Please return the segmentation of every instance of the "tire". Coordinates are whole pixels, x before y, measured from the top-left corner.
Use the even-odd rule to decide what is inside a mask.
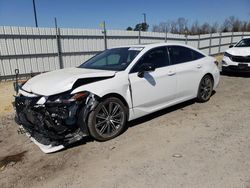
[[[89,114],[88,121],[88,126],[90,134],[95,140],[102,141],[106,141],[116,137],[121,134],[125,127],[125,126],[127,119],[127,109],[122,102],[118,98],[112,97],[111,98],[107,98],[98,105],[96,109]]]
[[[205,75],[200,82],[197,96],[197,101],[202,103],[207,102],[210,98],[212,94],[213,90],[213,80],[211,76],[209,75]]]

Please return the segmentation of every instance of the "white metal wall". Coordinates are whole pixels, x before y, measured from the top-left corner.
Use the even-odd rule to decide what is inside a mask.
[[[56,37],[56,28],[43,28],[21,27],[0,26],[0,78],[12,77],[15,73],[15,69],[19,69],[19,74],[26,74],[49,71],[59,69],[60,65],[58,55],[58,45]],[[146,43],[166,42],[187,44],[200,49],[207,54],[214,54],[224,52],[230,44],[235,43],[245,36],[250,36],[250,32],[222,33],[207,34],[205,35],[187,36],[175,34],[167,33],[142,32],[134,31],[108,30],[107,33],[107,47],[111,47],[131,44]],[[91,57],[104,49],[104,42],[102,30],[92,29],[72,29],[62,28],[60,31],[60,35],[59,40],[60,42],[63,67],[68,67],[77,66]]]

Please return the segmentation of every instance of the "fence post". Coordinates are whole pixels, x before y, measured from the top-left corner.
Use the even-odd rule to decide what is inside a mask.
[[[198,35],[198,47],[196,48],[200,49],[200,32]]]
[[[212,33],[210,33],[209,46],[209,55],[211,55],[211,51],[212,37]]]
[[[221,51],[221,37],[222,35],[220,31],[219,36],[219,42],[218,53],[222,52]]]
[[[187,33],[186,35],[185,33],[185,43],[187,46],[188,37]]]
[[[231,46],[233,42],[233,38],[234,32],[232,32],[231,39]]]
[[[105,51],[107,48],[107,34],[105,21],[103,21],[103,29],[102,34],[103,32],[104,47]]]
[[[165,44],[167,41],[167,30],[165,33]]]
[[[61,48],[60,34],[60,30],[57,26],[57,20],[55,17],[55,24],[56,34],[57,48],[57,52],[58,56],[59,64],[60,69],[64,68],[63,63]]]
[[[167,25],[165,28],[165,44],[167,41]]]
[[[138,43],[141,44],[141,27],[139,27],[139,32],[138,39]]]

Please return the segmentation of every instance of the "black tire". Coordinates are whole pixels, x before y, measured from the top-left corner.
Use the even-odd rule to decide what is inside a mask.
[[[209,75],[205,75],[201,80],[199,86],[197,97],[197,101],[202,103],[207,102],[210,98],[212,94],[213,90],[213,80],[211,76]]]
[[[106,141],[111,139],[121,134],[125,127],[127,119],[127,110],[124,104],[119,99],[114,97],[104,99],[101,103],[100,102],[96,109],[89,114],[88,121],[88,126],[90,134],[93,138],[99,141]]]

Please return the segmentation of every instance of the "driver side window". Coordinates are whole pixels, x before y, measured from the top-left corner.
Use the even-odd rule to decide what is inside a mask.
[[[169,60],[166,47],[157,47],[159,48],[155,48],[145,53],[141,58],[135,65],[132,69],[131,72],[132,73],[138,72],[141,66],[145,64],[153,64],[155,68],[157,68],[164,67],[169,65]]]

